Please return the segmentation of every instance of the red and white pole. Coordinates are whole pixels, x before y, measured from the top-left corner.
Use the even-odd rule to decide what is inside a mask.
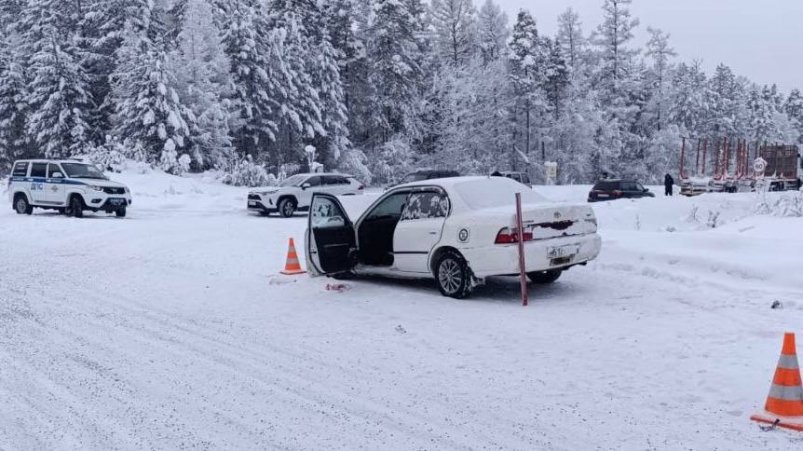
[[[528,306],[528,293],[526,269],[524,251],[524,242],[523,221],[522,214],[521,193],[516,193],[516,214],[517,236],[519,260],[520,278],[522,305],[524,306]]]

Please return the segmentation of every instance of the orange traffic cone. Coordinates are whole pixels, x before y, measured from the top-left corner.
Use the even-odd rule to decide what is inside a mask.
[[[751,420],[764,423],[768,423],[782,427],[803,432],[803,387],[801,383],[801,375],[796,350],[794,333],[785,333],[783,347],[771,388],[765,406],[765,412],[751,416]]]
[[[289,238],[289,246],[285,268],[285,269],[281,271],[281,274],[288,275],[296,275],[306,273],[301,267],[295,247],[293,238]]]

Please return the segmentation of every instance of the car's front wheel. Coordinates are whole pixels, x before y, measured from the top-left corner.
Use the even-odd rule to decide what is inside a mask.
[[[115,211],[116,217],[124,218],[126,215],[127,211],[126,207],[121,207]]]
[[[65,212],[67,216],[72,216],[76,218],[83,218],[83,209],[84,207],[82,199],[77,195],[71,197]]]
[[[287,218],[292,217],[295,212],[296,208],[296,204],[294,200],[287,198],[281,201],[278,206],[279,211],[282,217]]]
[[[533,283],[540,284],[549,284],[553,283],[558,280],[561,275],[563,271],[561,270],[549,270],[545,271],[541,271],[528,273],[528,277]]]
[[[435,266],[435,276],[436,282],[440,291],[443,295],[457,299],[463,299],[470,295],[473,288],[472,281],[472,273],[467,263],[463,257],[454,251],[448,251],[439,258]]]
[[[15,210],[17,214],[24,214],[31,215],[33,211],[33,206],[28,202],[27,197],[23,194],[18,194],[15,200],[14,205]]]

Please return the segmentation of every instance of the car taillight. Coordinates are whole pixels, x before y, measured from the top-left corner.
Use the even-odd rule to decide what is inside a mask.
[[[511,229],[506,227],[500,230],[497,235],[495,240],[495,244],[510,244],[518,242],[518,233],[516,229]],[[523,234],[523,241],[533,241],[533,233],[530,231],[524,231]]]
[[[613,196],[617,196],[617,197],[622,195],[622,191],[616,190],[615,190],[612,192]]]

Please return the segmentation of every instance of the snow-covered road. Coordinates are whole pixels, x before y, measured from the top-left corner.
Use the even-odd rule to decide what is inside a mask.
[[[443,298],[430,284],[368,280],[349,281],[346,293],[325,290],[330,280],[279,277],[289,236],[301,242],[306,219],[257,218],[244,212],[245,192],[201,180],[128,174],[118,178],[132,186],[136,201],[125,221],[99,215],[81,221],[43,212],[27,217],[14,215],[5,199],[0,204],[0,443],[0,449],[432,449],[658,449],[785,450],[803,447],[803,436],[780,431],[762,432],[747,417],[764,403],[784,331],[803,332],[803,220],[751,215],[756,195],[715,195],[694,199],[657,199],[596,205],[604,241],[601,259],[585,268],[572,269],[553,287],[531,287],[531,307],[520,307],[516,279],[494,279],[466,302]],[[585,187],[546,189],[552,197],[582,201]],[[709,212],[720,212],[717,229],[706,228]],[[355,210],[368,199],[353,199]],[[769,308],[778,299],[783,309]]]

